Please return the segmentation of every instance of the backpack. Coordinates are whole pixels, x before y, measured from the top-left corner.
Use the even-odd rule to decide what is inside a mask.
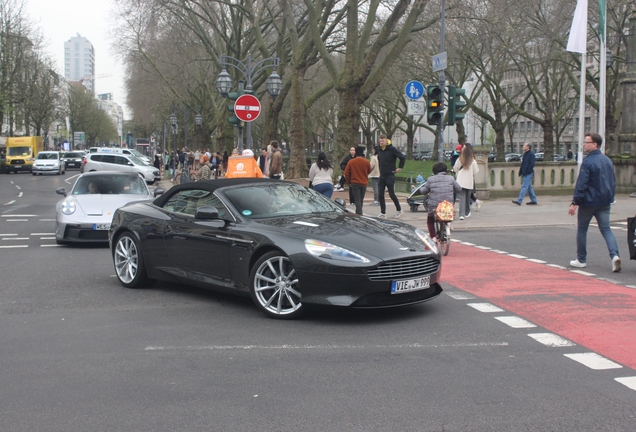
[[[437,207],[435,213],[436,219],[441,221],[450,222],[454,220],[454,205],[448,201],[444,200],[445,201],[440,202]]]

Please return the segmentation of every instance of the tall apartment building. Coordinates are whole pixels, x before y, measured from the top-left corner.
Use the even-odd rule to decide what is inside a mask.
[[[64,75],[67,80],[72,81],[81,81],[85,87],[94,94],[95,92],[95,54],[93,46],[88,39],[77,34],[68,41],[64,43]]]

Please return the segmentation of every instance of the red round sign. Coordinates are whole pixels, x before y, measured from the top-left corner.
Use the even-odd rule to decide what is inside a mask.
[[[244,122],[250,122],[255,120],[259,116],[261,109],[261,105],[259,100],[254,96],[249,94],[245,94],[237,98],[234,105],[234,110],[236,117],[240,120]]]

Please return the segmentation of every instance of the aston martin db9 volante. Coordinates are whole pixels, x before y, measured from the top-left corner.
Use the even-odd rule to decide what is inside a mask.
[[[116,274],[122,285],[132,288],[144,287],[154,280],[168,280],[251,296],[255,304],[271,318],[297,318],[309,307],[318,305],[360,308],[378,308],[408,305],[430,300],[440,294],[440,254],[434,241],[423,231],[405,223],[355,215],[316,192],[293,182],[265,179],[222,179],[183,184],[174,187],[152,202],[129,204],[116,211],[108,234]]]
[[[135,173],[105,172],[91,172],[80,175],[69,194],[65,188],[59,188],[55,192],[66,197],[57,203],[56,210],[56,244],[98,242],[107,242],[111,220],[116,209],[133,201],[152,200],[153,198],[143,178]],[[157,188],[155,196],[163,191]]]

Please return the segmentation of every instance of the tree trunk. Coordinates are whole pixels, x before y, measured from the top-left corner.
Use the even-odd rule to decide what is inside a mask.
[[[305,72],[305,68],[297,68],[291,72],[291,79],[292,79],[291,92],[290,130],[289,132],[290,140],[290,159],[288,168],[285,174],[286,178],[294,179],[295,178],[304,178],[308,176],[308,169],[306,163],[304,121],[306,116],[305,105],[303,94],[303,84]]]

